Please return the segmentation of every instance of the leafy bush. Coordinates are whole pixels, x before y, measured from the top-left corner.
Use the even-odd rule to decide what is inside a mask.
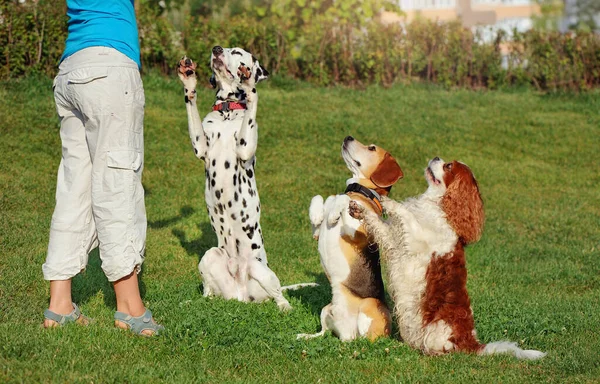
[[[317,1],[308,6],[304,0],[282,0],[257,4],[253,12],[241,12],[227,18],[203,16],[187,16],[180,31],[164,16],[154,0],[145,0],[138,11],[142,63],[145,70],[157,69],[169,75],[177,61],[184,53],[199,62],[199,76],[206,79],[210,76],[208,65],[211,49],[215,45],[242,47],[250,51],[273,73],[322,85],[342,84],[350,86],[362,86],[375,83],[387,86],[399,81],[427,81],[448,87],[479,88],[494,88],[527,84],[543,90],[585,90],[600,86],[600,35],[588,32],[563,34],[536,30],[508,35],[500,32],[494,41],[486,42],[477,34],[455,22],[446,23],[418,20],[405,27],[396,24],[384,25],[378,21],[375,11],[388,3],[383,0],[342,0],[337,2]],[[0,77],[17,77],[33,72],[53,74],[63,49],[66,35],[66,21],[64,6],[57,7],[49,0],[21,4],[15,1],[0,4],[0,45],[2,49]]]

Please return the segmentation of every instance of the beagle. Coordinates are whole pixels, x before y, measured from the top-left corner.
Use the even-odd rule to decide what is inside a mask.
[[[391,320],[390,311],[386,303],[380,263],[379,252],[377,244],[370,243],[362,223],[350,216],[348,211],[350,200],[355,201],[378,215],[382,215],[381,196],[386,196],[392,187],[403,175],[401,168],[393,157],[385,150],[374,145],[365,146],[349,135],[344,141],[342,147],[342,156],[347,166],[354,176],[348,180],[345,193],[328,197],[326,201],[319,195],[313,197],[309,211],[310,220],[313,227],[313,237],[317,240],[321,263],[332,287],[332,302],[321,310],[321,331],[315,334],[298,334],[297,339],[307,339],[322,336],[329,329],[344,342],[360,337],[366,337],[373,340],[381,336],[388,336],[391,332]]]

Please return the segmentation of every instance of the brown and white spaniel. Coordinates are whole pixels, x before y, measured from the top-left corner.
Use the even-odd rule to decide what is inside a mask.
[[[402,339],[411,346],[427,354],[434,355],[457,351],[481,354],[510,353],[521,359],[537,359],[543,357],[545,353],[533,350],[523,350],[514,343],[506,341],[482,344],[477,340],[474,320],[466,285],[467,277],[465,246],[480,239],[485,219],[483,205],[477,182],[468,166],[456,161],[446,163],[437,157],[430,161],[425,171],[428,188],[424,194],[401,203],[382,197],[382,204],[388,216],[386,221],[358,205],[350,203],[350,213],[353,217],[364,220],[365,229],[374,242],[378,243],[384,260],[388,263],[388,282]]]

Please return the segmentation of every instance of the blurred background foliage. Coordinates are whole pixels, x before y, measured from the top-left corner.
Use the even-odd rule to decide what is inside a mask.
[[[523,33],[498,32],[493,40],[484,40],[480,34],[462,26],[459,21],[443,23],[419,19],[408,25],[382,23],[378,16],[382,10],[401,12],[395,2],[383,0],[141,0],[136,3],[143,69],[172,76],[175,63],[185,54],[199,62],[199,74],[203,80],[210,76],[208,62],[212,45],[239,46],[253,53],[272,74],[306,81],[325,86],[336,84],[359,87],[375,83],[387,86],[399,82],[424,81],[440,84],[446,87],[489,88],[528,85],[545,90],[567,89],[583,90],[600,86],[600,40],[593,17],[573,17],[572,32],[559,33],[556,18],[564,12],[563,0],[539,0],[543,14],[536,21],[536,28]],[[0,78],[11,78],[33,73],[54,75],[67,32],[64,0],[3,0],[0,4]],[[572,0],[577,2],[576,12],[600,12],[600,0]]]

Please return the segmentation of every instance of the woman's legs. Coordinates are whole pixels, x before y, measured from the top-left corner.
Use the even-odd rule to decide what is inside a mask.
[[[67,315],[73,311],[73,307],[71,295],[71,279],[66,280],[56,280],[50,281],[50,304],[48,309],[53,312],[60,315]],[[43,325],[46,328],[58,326],[58,323],[50,319],[45,318]]]

